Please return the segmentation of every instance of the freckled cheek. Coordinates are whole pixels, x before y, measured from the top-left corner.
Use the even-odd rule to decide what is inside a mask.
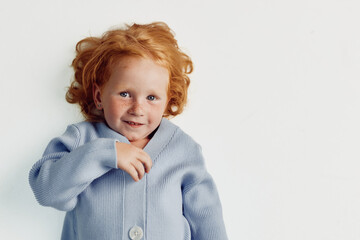
[[[109,110],[114,116],[119,117],[126,112],[129,107],[129,104],[127,102],[123,101],[112,101],[109,105]]]
[[[152,106],[150,113],[151,113],[154,118],[162,118],[163,115],[166,107],[166,105],[160,104],[158,105]]]

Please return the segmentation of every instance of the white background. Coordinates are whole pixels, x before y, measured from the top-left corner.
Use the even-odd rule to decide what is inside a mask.
[[[165,21],[174,31],[181,47],[193,58],[195,68],[190,89],[189,104],[184,113],[172,120],[202,145],[208,169],[215,179],[220,194],[229,240],[360,240],[360,124],[360,2],[356,0],[240,0],[235,1],[157,0],[98,1],[54,0],[13,1],[0,2],[0,107],[1,111],[0,192],[0,239],[33,239],[40,240],[59,239],[64,213],[38,205],[32,193],[27,180],[30,168],[41,156],[50,139],[63,133],[67,125],[81,120],[78,108],[65,102],[64,95],[72,77],[71,62],[74,56],[74,47],[79,40],[90,35],[97,36],[112,27],[123,23]]]

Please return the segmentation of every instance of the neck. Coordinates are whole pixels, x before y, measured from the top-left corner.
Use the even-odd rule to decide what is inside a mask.
[[[150,139],[146,138],[144,139],[143,139],[135,141],[130,141],[131,144],[137,147],[142,149],[146,146]]]

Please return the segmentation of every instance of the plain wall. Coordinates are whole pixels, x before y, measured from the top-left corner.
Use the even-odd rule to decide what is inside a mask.
[[[110,28],[124,23],[164,21],[172,28],[182,49],[191,56],[195,67],[189,94],[189,103],[184,113],[172,120],[202,145],[208,169],[215,180],[220,196],[229,239],[266,240],[360,240],[360,177],[359,173],[360,147],[360,2],[356,0],[240,0],[236,1],[156,0],[97,1],[51,0],[15,1],[0,2],[0,105],[1,109],[0,194],[0,239],[26,239],[47,240],[60,238],[64,213],[38,205],[28,183],[28,171],[40,157],[50,139],[63,133],[67,125],[82,120],[77,107],[66,102],[64,96],[73,74],[70,64],[74,56],[75,44],[85,36],[97,36]]]

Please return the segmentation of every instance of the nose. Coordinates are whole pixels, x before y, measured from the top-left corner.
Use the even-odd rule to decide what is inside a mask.
[[[144,114],[144,110],[141,102],[137,100],[134,100],[129,109],[128,110],[128,114],[135,116],[143,116]]]

